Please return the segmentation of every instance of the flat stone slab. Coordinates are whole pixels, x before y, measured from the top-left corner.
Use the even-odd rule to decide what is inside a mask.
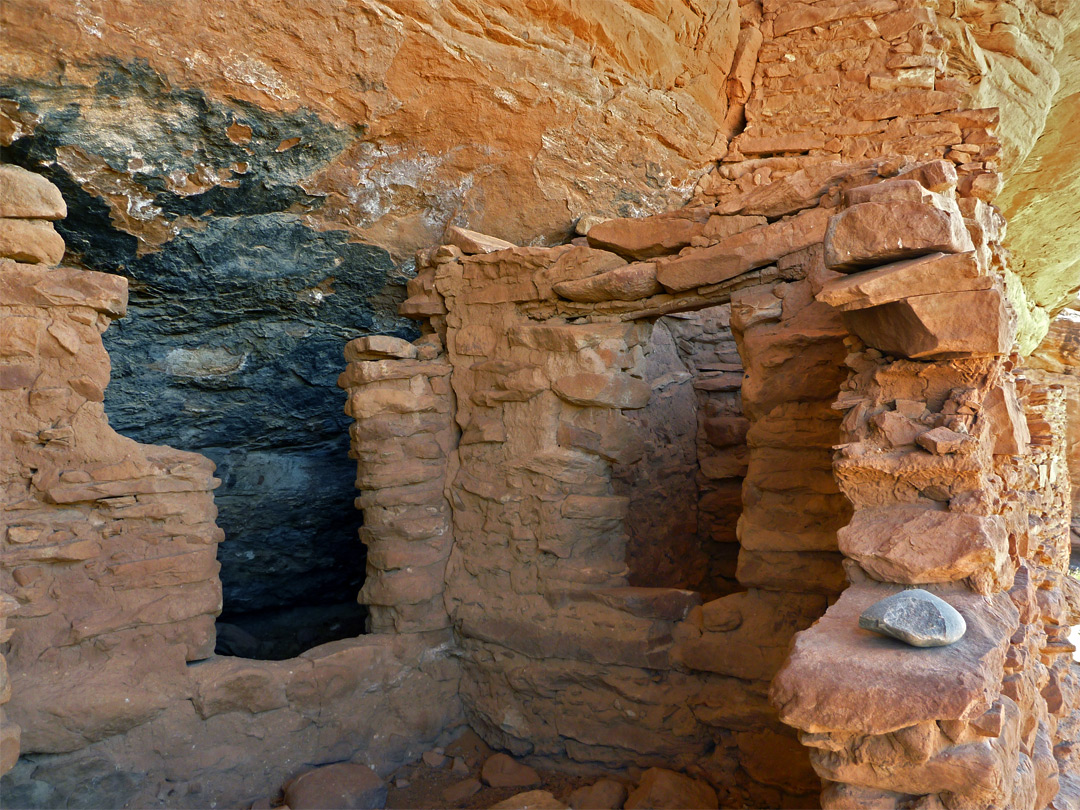
[[[859,627],[903,641],[911,646],[923,648],[947,646],[960,640],[966,631],[966,622],[956,609],[940,598],[922,589],[912,589],[889,596],[870,606],[859,618]]]
[[[848,525],[836,532],[840,550],[855,561],[875,579],[887,582],[917,584],[954,582],[981,572],[997,571],[1006,564],[1008,553],[1008,533],[1004,520],[999,516],[985,516],[930,510],[911,503],[857,510]]]
[[[870,270],[838,277],[825,283],[816,299],[843,311],[863,309],[905,299],[917,295],[989,289],[993,284],[993,278],[982,274],[974,251],[954,254],[937,252],[924,256],[892,263]]]
[[[859,627],[857,622],[864,611],[882,598],[903,591],[902,586],[862,584],[850,586],[817,624],[796,635],[791,653],[773,682],[769,697],[785,723],[807,732],[846,731],[861,734],[880,735],[930,720],[969,720],[986,711],[999,693],[1005,656],[1011,636],[1019,625],[1019,614],[1006,593],[985,597],[959,587],[931,587],[926,590],[945,596],[964,618],[968,630],[960,640],[950,646],[919,649]]]
[[[844,323],[868,345],[888,353],[914,359],[922,359],[950,353],[983,354],[1006,354],[1011,346],[1012,318],[1005,308],[1005,299],[997,289],[989,289],[921,295],[872,307],[843,312]]]

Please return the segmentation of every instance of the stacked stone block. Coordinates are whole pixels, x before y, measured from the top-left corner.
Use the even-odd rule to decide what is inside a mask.
[[[779,591],[732,595],[700,607],[703,596],[716,596],[720,579],[733,580],[733,558],[706,557],[694,580],[663,580],[694,573],[693,566],[663,568],[710,531],[732,543],[736,512],[715,496],[721,485],[739,484],[748,459],[737,386],[742,382],[724,286],[687,303],[674,294],[600,284],[606,274],[630,273],[634,251],[671,220],[616,220],[565,247],[523,248],[451,228],[451,244],[418,255],[418,276],[401,311],[425,319],[446,344],[460,438],[447,481],[455,538],[447,575],[446,602],[464,653],[462,695],[471,723],[494,743],[516,753],[619,767],[628,762],[681,767],[709,777],[731,803],[769,804],[797,803],[817,784],[799,744],[769,711],[765,691],[792,634],[824,611],[831,585],[800,600]],[[618,318],[566,319],[557,313],[578,279],[595,279],[590,306],[618,305]],[[653,248],[652,258],[670,256],[679,241],[673,247]],[[735,216],[728,231],[755,223]],[[664,307],[686,314],[663,316]]]
[[[1052,749],[1060,741],[1043,693],[1055,694],[1055,712],[1071,715],[1076,698],[1060,581],[1067,567],[1070,491],[1065,471],[1063,395],[1016,379],[1009,358],[1016,322],[1005,302],[1000,245],[1003,220],[980,199],[962,195],[951,164],[941,161],[918,165],[897,179],[847,190],[846,207],[831,218],[824,242],[825,265],[841,274],[828,281],[816,297],[840,310],[850,330],[847,379],[835,406],[846,414],[834,464],[836,477],[856,512],[838,535],[851,585],[816,626],[797,636],[791,656],[773,684],[772,698],[784,721],[800,729],[816,770],[825,781],[824,807],[899,807],[916,800],[949,806],[1046,807],[1059,791],[1059,766]],[[916,585],[931,590],[957,607],[968,622],[968,634],[946,649],[920,651],[858,629],[861,610],[897,589]],[[1051,687],[1047,673],[1056,665],[1058,674]]]
[[[1080,481],[1080,313],[1075,309],[1065,309],[1052,322],[1046,336],[1034,352],[1024,362],[1024,373],[1030,380],[1041,384],[1061,386],[1065,394],[1067,406],[1066,435],[1069,475],[1071,482]],[[1080,486],[1073,485],[1072,524],[1072,544],[1074,549],[1080,545]]]
[[[11,696],[11,686],[5,657],[0,654],[0,777],[13,768],[18,758],[20,749],[21,729],[18,725],[8,720],[2,705],[9,703]],[[0,594],[0,644],[4,644],[11,639],[12,632],[7,626],[6,618],[18,608],[17,600],[5,594]]]
[[[338,383],[350,393],[345,412],[355,419],[350,429],[353,456],[358,460],[357,488],[363,491],[356,504],[365,514],[360,536],[367,549],[367,579],[358,599],[369,607],[371,632],[415,632],[442,629],[450,625],[443,602],[446,563],[453,542],[449,504],[444,495],[448,458],[458,441],[453,419],[453,399],[448,380],[451,370],[436,335],[428,335],[413,344],[397,338],[375,336],[358,338],[346,345],[345,355],[349,365]]]
[[[148,648],[178,665],[213,653],[215,617],[221,606],[215,552],[222,533],[214,524],[212,463],[200,456],[167,448],[140,446],[110,431],[102,406],[110,369],[100,336],[112,319],[124,315],[127,281],[119,277],[55,266],[64,248],[50,221],[64,216],[66,210],[57,189],[36,175],[9,165],[0,168],[0,304],[4,323],[0,391],[4,413],[2,474],[5,497],[4,554],[0,569],[5,589],[20,605],[9,620],[13,635],[7,655],[15,695],[8,712],[23,726],[23,750],[60,752],[132,724],[168,700],[168,678],[142,677],[123,706],[110,705],[108,712],[88,707],[105,705],[121,672],[132,669],[131,652]],[[54,721],[56,715],[72,718],[63,727]]]
[[[674,338],[681,359],[691,377],[696,396],[697,424],[693,465],[696,469],[696,529],[693,533],[700,556],[689,554],[679,543],[671,544],[664,537],[648,540],[649,548],[664,548],[678,560],[678,568],[684,572],[685,585],[701,592],[706,601],[739,589],[736,577],[738,542],[735,526],[742,507],[742,486],[748,463],[746,436],[749,424],[743,413],[740,391],[743,377],[743,367],[731,326],[731,306],[726,304],[690,313],[669,316],[660,320]],[[658,581],[646,572],[639,581],[631,570],[630,584],[653,585],[672,585],[677,583]],[[632,568],[637,558],[632,548],[628,555]],[[659,489],[667,491],[670,499],[670,486],[665,484]]]

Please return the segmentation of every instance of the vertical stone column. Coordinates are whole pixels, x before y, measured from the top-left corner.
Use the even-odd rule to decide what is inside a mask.
[[[846,208],[831,218],[825,241],[825,265],[838,273],[816,296],[839,310],[854,336],[848,340],[848,379],[835,406],[845,414],[833,472],[856,511],[838,537],[851,585],[820,622],[797,637],[790,658],[774,682],[771,696],[783,720],[799,729],[815,768],[825,781],[824,807],[898,807],[917,798],[931,806],[1045,807],[1058,791],[1057,721],[1075,708],[1060,582],[1067,563],[1069,485],[1065,473],[1062,395],[1017,379],[1009,357],[1016,326],[1003,294],[1002,219],[984,200],[959,193],[952,163],[925,163],[893,180],[847,190]],[[965,637],[946,648],[916,649],[858,628],[861,611],[889,594],[916,585],[932,591],[961,611],[968,625]]]
[[[0,654],[0,776],[11,770],[18,759],[20,748],[21,728],[16,724],[8,720],[2,706],[9,702],[11,697],[11,685],[5,657]],[[0,592],[0,644],[6,644],[13,633],[7,626],[6,618],[18,608],[18,602],[6,594]]]
[[[1065,393],[1067,405],[1066,436],[1069,473],[1073,485],[1072,528],[1072,543],[1074,551],[1080,544],[1080,483],[1080,449],[1080,312],[1075,309],[1064,309],[1051,324],[1047,334],[1035,351],[1024,362],[1024,374],[1034,382],[1062,386]]]
[[[445,566],[453,543],[450,508],[444,495],[449,457],[457,442],[449,377],[451,370],[437,335],[431,334],[411,343],[397,338],[380,336],[362,337],[348,343],[344,354],[349,366],[339,379],[339,385],[350,393],[345,412],[356,420],[350,428],[351,454],[358,462],[356,485],[362,492],[356,505],[365,514],[360,536],[367,548],[367,578],[358,598],[369,607],[371,632],[417,632],[441,629],[450,625],[443,599]]]
[[[736,577],[738,550],[736,523],[742,508],[742,484],[747,470],[748,454],[746,435],[749,424],[743,413],[740,392],[744,370],[731,329],[731,308],[729,303],[694,312],[670,316],[661,320],[673,336],[682,361],[691,375],[697,402],[696,459],[697,476],[696,531],[697,555],[687,555],[679,562],[684,570],[695,571],[700,580],[696,587],[706,600],[740,589]],[[683,557],[684,552],[678,544],[673,544],[667,553]],[[661,488],[671,494],[666,482]],[[631,571],[631,584],[637,584]]]

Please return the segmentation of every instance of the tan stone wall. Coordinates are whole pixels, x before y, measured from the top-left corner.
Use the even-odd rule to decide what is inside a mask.
[[[1065,393],[1067,412],[1066,439],[1069,475],[1072,482],[1080,482],[1080,313],[1073,309],[1066,309],[1052,322],[1045,338],[1039,346],[1025,361],[1026,373],[1034,381],[1042,384],[1062,386]],[[1074,546],[1080,546],[1080,485],[1074,483],[1072,509],[1072,541]]]
[[[1060,444],[1015,465],[1026,484],[993,463],[996,436],[1022,421],[1004,361],[1013,344],[1015,320],[1004,299],[1001,218],[989,204],[1002,185],[994,167],[996,111],[965,109],[965,86],[944,72],[949,44],[934,13],[910,4],[886,2],[854,7],[766,4],[757,20],[763,39],[746,112],[747,124],[718,171],[700,184],[697,204],[674,214],[585,225],[574,245],[539,251],[458,232],[450,245],[422,255],[403,312],[429,320],[447,343],[462,439],[448,484],[455,528],[446,602],[466,655],[463,697],[472,722],[494,741],[518,753],[615,763],[634,757],[706,774],[730,801],[777,803],[815,789],[802,752],[760,698],[785,657],[789,640],[844,596],[807,638],[825,637],[823,660],[843,667],[843,639],[871,595],[889,592],[871,576],[919,582],[933,555],[928,548],[901,564],[845,546],[865,567],[843,569],[836,534],[857,510],[848,538],[889,514],[897,525],[869,534],[885,538],[910,523],[922,543],[943,542],[920,519],[985,523],[996,545],[985,566],[938,567],[929,583],[970,577],[970,588],[998,596],[992,604],[955,590],[973,631],[939,675],[948,682],[973,665],[980,675],[935,721],[967,718],[969,696],[1010,689],[1012,673],[1065,695],[1052,709],[1032,698],[1009,716],[1025,730],[1021,746],[1006,723],[986,750],[988,774],[1000,773],[995,800],[1046,804],[1056,787],[1058,764],[1046,746],[1070,736],[1049,729],[1072,710],[1067,647],[1040,648],[1055,675],[1048,681],[1023,664],[1005,664],[1004,650],[1024,610],[1034,639],[1049,622],[1060,639],[1062,615],[1036,616],[1027,588],[1004,594],[1018,565],[1060,566],[1061,517]],[[643,625],[642,600],[673,600],[673,591],[630,589],[618,568],[633,529],[633,487],[613,492],[621,453],[646,469],[635,475],[645,501],[660,502],[648,455],[638,455],[633,427],[684,420],[688,402],[657,369],[672,368],[665,317],[727,303],[744,370],[740,409],[750,426],[736,577],[745,591],[694,607],[673,627]],[[980,802],[988,782],[951,782],[932,765],[913,771],[864,752],[856,765],[880,772],[876,782],[846,766],[841,747],[863,739],[853,730],[846,739],[806,736],[816,770],[831,782],[825,801],[840,803],[897,775],[892,794],[873,794],[874,801],[967,790]],[[636,726],[652,732],[625,751],[620,717],[608,713],[614,666],[627,677],[635,667],[660,670],[669,699],[635,708]],[[1001,547],[1003,523],[967,501],[982,486],[1006,514],[1037,514],[1044,529],[1022,549]],[[906,712],[905,695],[938,688],[895,655],[879,676],[898,690],[881,708]],[[973,753],[960,725],[911,749],[918,765]],[[964,456],[914,446],[915,438],[936,427],[960,430]],[[845,710],[873,714],[856,698],[874,682],[838,670],[834,678],[852,678]],[[813,687],[813,675],[789,665],[790,695]],[[608,628],[619,645],[587,641],[582,622]],[[977,359],[939,363],[893,359],[965,352]],[[843,452],[833,466],[832,448],[864,439],[874,450]],[[1051,590],[1063,581],[1041,570],[1025,580]],[[1045,393],[1032,389],[1025,401],[1035,421]],[[559,673],[574,672],[574,692],[555,692]],[[976,420],[961,393],[969,389],[986,410]],[[781,686],[782,717],[799,726]],[[675,476],[681,504],[689,484]]]
[[[953,805],[1040,807],[1074,800],[1078,780],[1071,753],[1080,698],[1068,624],[1075,618],[1066,605],[1073,586],[1067,576],[1071,499],[1066,460],[1064,387],[1036,385],[1013,373],[1016,320],[1004,294],[1007,255],[999,247],[1005,221],[986,203],[997,183],[981,184],[981,168],[952,186],[949,163],[928,163],[910,174],[920,185],[896,181],[846,191],[846,207],[831,218],[824,242],[826,267],[841,274],[827,282],[816,297],[841,311],[855,337],[848,340],[850,375],[835,406],[846,413],[833,471],[856,513],[838,537],[850,586],[820,622],[797,637],[790,657],[773,684],[771,696],[783,720],[798,729],[824,782],[823,807],[898,806],[916,799]],[[926,652],[874,637],[856,624],[861,611],[882,598],[912,584],[929,589],[954,605],[967,621],[967,634],[953,645]],[[933,238],[924,222],[942,221]]]
[[[724,328],[701,326],[727,321],[726,287],[712,298],[695,294],[689,308],[706,307],[696,314],[644,322],[639,316],[687,300],[664,293],[637,301],[612,299],[594,304],[622,309],[618,320],[570,323],[558,317],[540,317],[563,307],[591,306],[558,297],[560,284],[601,272],[627,272],[635,267],[616,253],[590,246],[595,236],[558,248],[478,246],[459,233],[458,243],[417,257],[422,270],[404,310],[427,316],[446,346],[461,436],[446,483],[455,529],[444,598],[464,653],[462,696],[471,723],[494,743],[519,755],[619,768],[629,763],[674,765],[709,774],[730,803],[770,804],[792,801],[817,785],[808,767],[792,772],[790,761],[805,756],[770,715],[764,698],[770,673],[778,666],[791,633],[823,611],[835,584],[807,583],[811,593],[801,601],[756,591],[701,605],[701,593],[655,586],[657,577],[682,575],[675,567],[633,570],[648,538],[662,561],[679,552],[650,537],[653,527],[682,542],[697,530],[699,543],[719,520],[713,481],[738,481],[747,458],[740,436],[745,428],[729,389],[735,363],[716,368],[721,353],[734,347]],[[428,407],[423,386],[412,384],[413,394],[401,399],[371,396],[371,386],[355,388],[352,402],[377,404],[386,420],[403,419],[393,414]],[[419,370],[414,360],[371,360],[352,365],[346,377],[404,377]],[[357,455],[375,457],[378,441],[357,429]],[[716,596],[703,568],[689,585]],[[722,525],[727,538],[736,529],[730,508]],[[664,503],[669,485],[683,490]],[[369,565],[372,580],[387,575]],[[361,478],[376,469],[361,463]],[[773,756],[786,752],[783,767]]]

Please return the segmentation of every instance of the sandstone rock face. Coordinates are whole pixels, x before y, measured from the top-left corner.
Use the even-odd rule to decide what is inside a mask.
[[[1066,441],[1070,481],[1080,482],[1080,378],[1080,312],[1067,308],[1052,323],[1045,339],[1026,361],[1026,365],[1034,371],[1036,378],[1064,386],[1068,413]],[[1074,522],[1080,515],[1080,486],[1073,485],[1073,506]]]
[[[620,782],[610,779],[602,779],[591,785],[575,790],[570,795],[568,801],[572,810],[620,810],[624,805],[628,794],[625,786]]]
[[[950,591],[949,596],[965,618],[968,632],[955,645],[919,651],[893,639],[883,638],[859,627],[858,617],[879,599],[899,591],[877,585],[848,588],[823,620],[820,631],[797,635],[791,658],[774,682],[772,694],[784,720],[814,734],[840,728],[863,734],[885,734],[929,720],[975,718],[988,709],[987,695],[999,687],[1006,645],[1001,633],[1014,631],[1018,621],[1016,609],[1005,595],[990,603],[975,595]],[[844,650],[844,668],[830,666],[830,656]]]
[[[1076,149],[1077,98],[1080,91],[1080,19],[1073,4],[1055,2],[1022,11],[1019,5],[993,10],[974,5],[958,5],[955,17],[941,21],[943,33],[948,37],[950,54],[947,70],[966,85],[974,107],[999,107],[1000,121],[996,128],[1001,145],[991,144],[988,149],[1001,149],[995,157],[1007,180],[996,202],[1011,224],[1004,243],[1012,250],[1010,296],[1020,316],[1019,333],[1021,349],[1027,354],[1038,344],[1055,314],[1068,303],[1069,293],[1077,287],[1077,230],[1069,226],[1077,219],[1077,191],[1080,173],[1072,157]]]
[[[858,511],[849,524],[838,532],[839,548],[845,555],[854,559],[872,576],[883,581],[916,584],[957,581],[983,569],[998,571],[1007,564],[1008,542],[1005,522],[997,516],[983,517],[976,515],[929,510],[919,506],[905,505]],[[942,537],[933,549],[922,549],[919,540],[926,536]]]
[[[716,239],[732,214],[777,219],[844,192],[852,180],[835,162],[903,155],[946,158],[974,178],[991,178],[998,149],[1007,175],[1034,141],[1061,73],[1059,120],[1066,121],[1073,71],[1064,59],[1075,39],[1067,7],[989,12],[968,3],[956,12],[872,6],[787,11],[764,4],[725,2],[705,10],[677,0],[646,9],[618,1],[586,14],[568,2],[541,9],[485,0],[456,0],[445,7],[388,12],[377,2],[352,12],[239,5],[221,12],[194,56],[178,31],[203,21],[194,9],[179,17],[143,3],[123,10],[95,1],[80,11],[54,9],[48,48],[39,43],[37,4],[11,4],[6,22],[5,103],[0,129],[12,161],[49,173],[79,210],[62,227],[74,260],[91,269],[122,272],[134,280],[131,321],[106,335],[117,364],[109,405],[116,427],[145,442],[168,442],[209,455],[219,466],[221,522],[233,540],[222,552],[226,610],[264,610],[312,597],[345,599],[359,584],[363,562],[351,540],[358,524],[341,516],[349,499],[342,419],[332,391],[340,340],[375,331],[417,336],[394,312],[415,249],[439,240],[447,223],[475,229],[518,244],[559,242],[583,215],[615,228],[683,202],[714,158],[727,162],[698,189],[720,216],[681,213],[619,249],[644,255]],[[1071,257],[1066,237],[1048,242],[1035,211],[1075,199],[1064,184],[1059,195],[1019,190],[1009,207],[1043,248]],[[1024,269],[1036,311],[1016,306],[1031,324],[1071,286],[1064,257],[1040,280]],[[598,281],[582,303],[657,294],[643,270],[640,277]],[[1032,166],[1070,152],[1054,138],[1075,128],[1055,122]],[[820,55],[820,25],[834,26],[843,67]],[[1005,108],[1004,145],[989,142],[993,117],[955,110]],[[257,245],[264,260],[253,270],[239,245]],[[1070,168],[1035,175],[1067,184]],[[729,156],[727,143],[745,118],[747,127]],[[271,289],[251,281],[271,271]],[[149,402],[163,403],[155,419],[148,418]],[[1011,283],[1008,294],[1015,304],[1023,287]],[[239,504],[258,498],[260,507],[246,512]]]
[[[869,202],[855,203],[831,220],[825,238],[825,264],[831,270],[854,271],[864,267],[936,252],[961,253],[973,247],[959,210],[954,204],[951,211],[931,204],[903,201]]]
[[[919,296],[874,307],[845,313],[845,321],[853,331],[869,345],[886,352],[914,359],[968,351],[980,354],[998,354],[1008,351],[1011,342],[1012,322],[1002,294],[996,289]]]
[[[714,810],[718,806],[715,791],[709,786],[678,773],[658,768],[650,768],[642,777],[640,783],[630,794],[624,806],[628,810],[643,810],[647,808],[663,808],[667,810],[676,810],[676,808],[694,808],[698,810]]]
[[[63,82],[47,82],[52,57],[27,46],[29,5],[12,11],[19,65],[43,66],[1,120],[16,160],[49,169],[81,207],[68,234],[72,258],[131,272],[138,315],[168,306],[185,334],[221,331],[216,344],[183,340],[158,366],[198,390],[246,385],[256,370],[308,369],[311,380],[269,373],[283,407],[257,424],[275,451],[335,433],[328,421],[284,442],[286,425],[328,406],[318,360],[346,349],[345,389],[367,559],[362,593],[375,635],[333,643],[280,663],[210,657],[205,644],[161,649],[192,628],[126,626],[85,651],[102,665],[69,687],[55,653],[89,625],[84,614],[19,615],[23,677],[14,694],[27,752],[3,787],[18,803],[73,804],[86,761],[116,780],[95,790],[143,806],[181,779],[175,804],[236,803],[321,761],[366,760],[379,773],[446,740],[466,712],[484,738],[518,758],[618,769],[633,761],[667,766],[647,773],[627,806],[809,806],[823,784],[825,806],[1038,806],[1069,800],[1080,692],[1068,640],[1075,586],[1067,585],[1069,486],[1065,478],[1065,391],[1018,365],[1003,221],[991,204],[1002,183],[996,111],[971,102],[960,53],[976,32],[1044,72],[1025,30],[1053,52],[1062,10],[1053,4],[931,10],[896,1],[765,3],[603,9],[619,24],[557,5],[540,11],[454,1],[435,10],[287,11],[310,59],[284,59],[279,8],[220,9],[220,29],[250,32],[239,69],[224,33],[183,62],[131,21],[135,11],[88,7],[58,15],[56,43],[70,50]],[[190,482],[171,507],[205,496],[206,482],[187,469],[118,480],[85,463],[52,478],[23,465],[17,474],[47,495],[46,521],[84,505],[94,515],[132,507],[166,478]],[[968,634],[951,646],[919,651],[857,628],[859,614],[909,581],[940,590],[966,617]],[[123,313],[124,287],[98,274],[5,263],[0,286],[17,308],[92,308],[95,320]],[[93,546],[50,526],[48,560],[28,559],[10,575],[26,605],[53,598],[67,612],[81,605]],[[38,391],[28,357],[62,358],[94,333],[45,320],[17,325],[4,390]],[[29,429],[26,442],[60,454],[85,445],[84,422]],[[685,210],[637,218],[683,196],[693,173],[668,170],[724,154]],[[701,108],[712,110],[709,146],[695,154],[680,139]],[[68,380],[99,420],[106,374]],[[139,580],[145,559],[120,558],[89,579]],[[108,66],[94,90],[95,57],[121,50],[149,66]],[[51,589],[23,569],[41,564],[78,573]],[[3,538],[20,555],[44,542],[33,524]],[[692,66],[669,81],[656,41],[694,42],[662,51]],[[36,393],[19,409],[51,414],[56,393]],[[147,111],[127,139],[110,135],[133,108]],[[142,536],[141,512],[125,512],[117,537]],[[232,329],[250,329],[250,356],[227,350]],[[515,796],[507,806],[555,806],[548,792]],[[646,135],[623,132],[628,99]],[[165,562],[165,594],[188,593]],[[404,258],[406,248],[440,238],[449,243]],[[224,419],[214,429],[231,442],[237,430]],[[42,722],[57,706],[70,723]],[[569,62],[573,83],[552,80]]]
[[[516,761],[505,754],[496,754],[486,760],[481,771],[481,777],[485,784],[494,787],[531,787],[540,783],[540,778],[536,771],[530,767]]]
[[[34,220],[52,220],[63,219],[67,214],[66,204],[58,188],[40,175],[15,165],[6,164],[0,167],[0,217]]]
[[[980,275],[974,252],[955,254],[933,253],[922,257],[887,264],[870,271],[851,274],[825,282],[816,299],[843,311],[862,309],[889,303],[918,295],[986,289],[992,286],[992,278]]]

